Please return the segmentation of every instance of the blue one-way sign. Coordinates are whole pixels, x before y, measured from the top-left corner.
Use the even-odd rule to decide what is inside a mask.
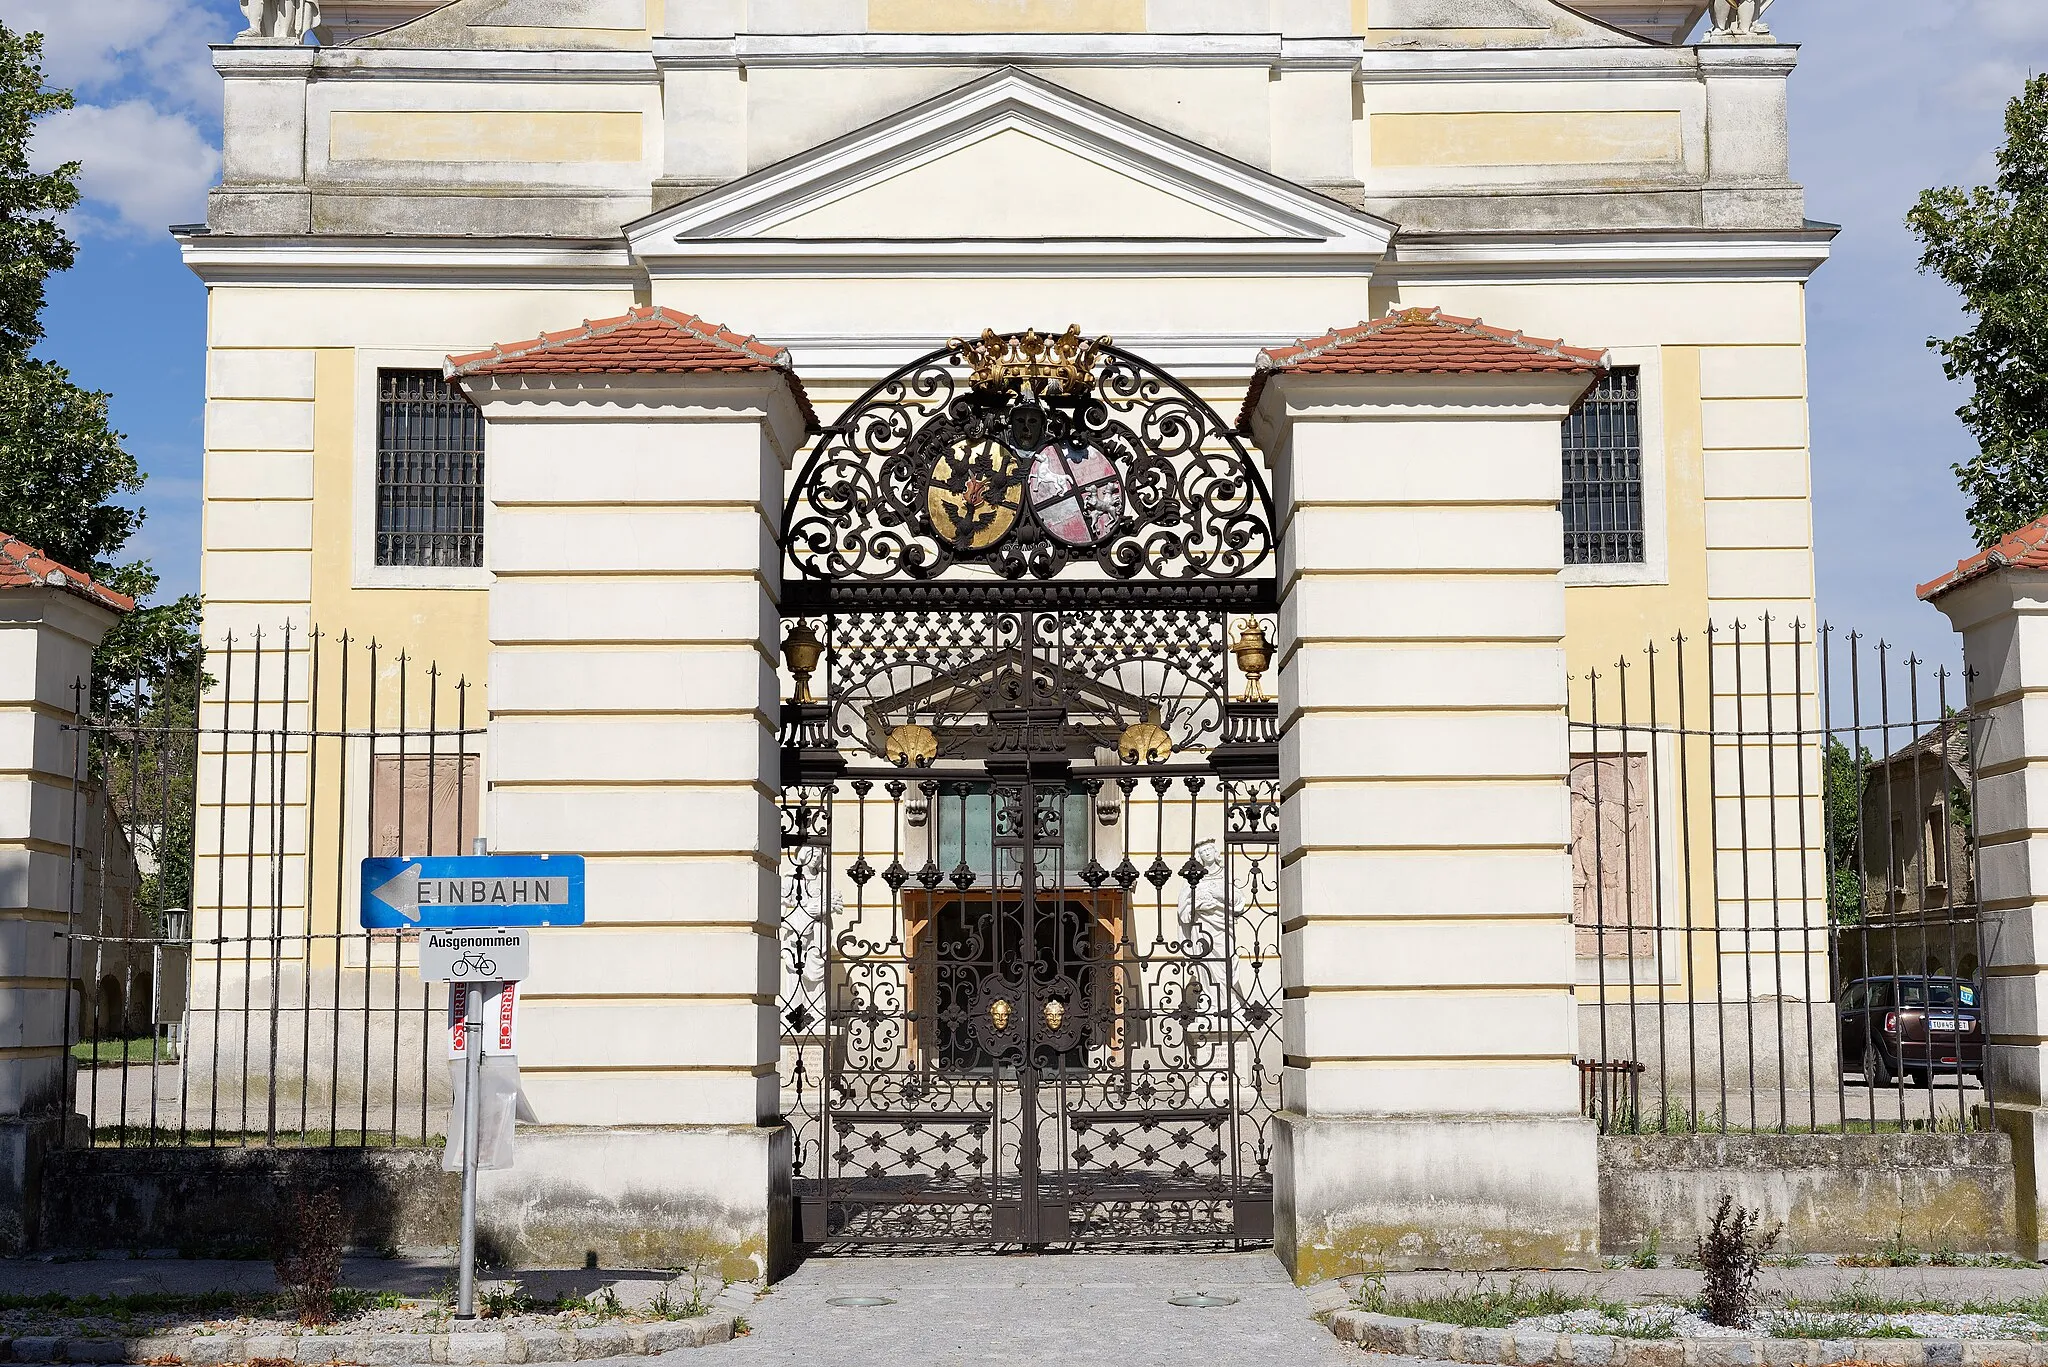
[[[448,928],[582,925],[584,921],[584,858],[570,855],[507,856],[365,858],[362,867],[362,925],[369,929]]]

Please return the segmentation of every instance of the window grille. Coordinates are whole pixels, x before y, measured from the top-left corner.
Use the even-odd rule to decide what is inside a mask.
[[[483,564],[483,521],[484,425],[480,412],[456,387],[435,370],[379,370],[378,377],[376,565],[476,568]]]
[[[1640,564],[1645,558],[1640,388],[1640,370],[1630,367],[1609,370],[1565,423],[1563,446],[1563,511],[1566,564]]]

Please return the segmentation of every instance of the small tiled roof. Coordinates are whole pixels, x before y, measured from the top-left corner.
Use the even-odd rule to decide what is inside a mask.
[[[1919,586],[1917,592],[1920,599],[1929,601],[1957,587],[2004,567],[2048,569],[2048,517],[2042,517],[2012,532],[1991,547],[1963,560],[1950,572]]]
[[[623,316],[585,322],[578,328],[542,335],[527,342],[495,345],[486,351],[447,357],[445,372],[450,379],[507,375],[782,373],[808,424],[816,427],[816,416],[786,349],[772,347],[717,324],[659,306],[637,306]]]
[[[132,612],[136,605],[132,598],[101,585],[89,575],[72,569],[48,557],[41,550],[10,534],[0,533],[0,587],[15,588],[43,585],[63,589],[120,613]]]
[[[1447,315],[1435,307],[1393,310],[1381,318],[1261,352],[1240,421],[1241,429],[1249,424],[1271,375],[1276,373],[1365,375],[1370,374],[1464,374],[1559,372],[1593,375],[1607,367],[1607,353],[1485,325],[1481,320]]]

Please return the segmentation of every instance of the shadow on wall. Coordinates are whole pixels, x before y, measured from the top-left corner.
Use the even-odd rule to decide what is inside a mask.
[[[287,1209],[290,1189],[301,1183],[331,1187],[343,1200],[349,1246],[367,1250],[452,1246],[458,1239],[461,1178],[441,1171],[439,1150],[113,1149],[68,1149],[47,1157],[42,1178],[40,1243],[48,1249],[174,1249],[196,1256],[267,1256],[277,1219]],[[492,1250],[480,1246],[480,1255],[489,1261]]]

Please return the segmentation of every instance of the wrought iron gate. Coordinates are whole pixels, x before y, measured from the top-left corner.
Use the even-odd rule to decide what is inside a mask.
[[[782,1030],[784,1107],[795,1130],[799,1235],[807,1243],[1013,1245],[1263,1241],[1271,1236],[1271,1118],[1279,1102],[1276,704],[1264,697],[1272,542],[1269,498],[1252,458],[1202,401],[1142,361],[1073,333],[958,342],[887,380],[827,431],[798,481],[786,524],[792,618],[784,648],[796,696],[784,709]]]

